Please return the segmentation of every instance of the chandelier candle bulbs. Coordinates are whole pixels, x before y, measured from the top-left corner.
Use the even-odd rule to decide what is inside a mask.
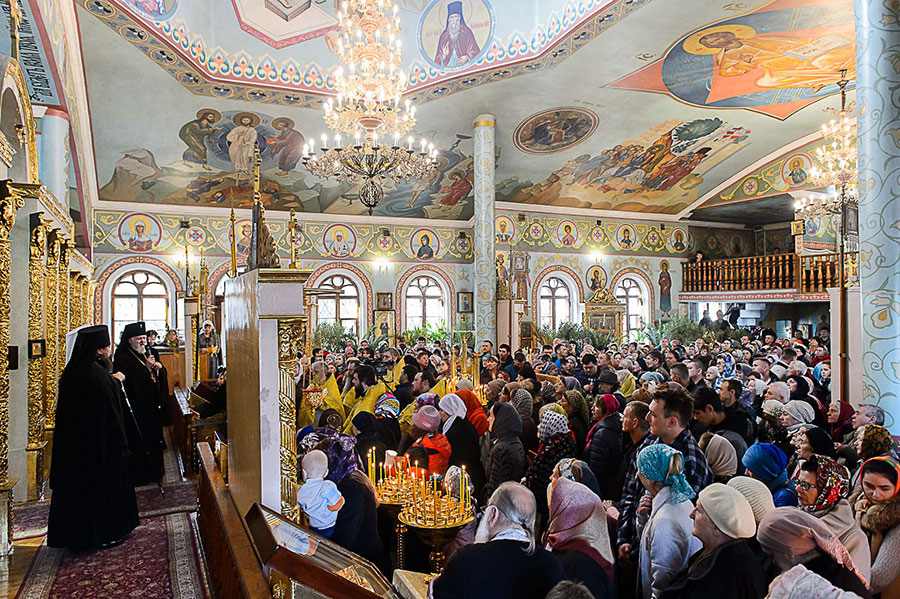
[[[415,108],[408,99],[400,101],[409,81],[401,67],[402,58],[398,10],[391,0],[342,0],[337,13],[340,31],[336,50],[341,64],[334,73],[334,83],[337,94],[323,104],[325,122],[335,134],[332,148],[325,133],[321,138],[321,148],[317,154],[313,138],[304,148],[302,160],[308,171],[317,177],[360,185],[358,197],[370,215],[384,197],[383,183],[388,180],[410,181],[430,178],[437,164],[437,152],[431,144],[422,138],[421,150],[417,152],[411,136],[407,137],[416,123]],[[354,141],[352,146],[342,146],[341,132]]]

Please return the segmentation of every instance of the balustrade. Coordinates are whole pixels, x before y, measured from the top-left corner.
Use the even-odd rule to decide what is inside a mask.
[[[801,256],[791,253],[683,263],[683,284],[685,292],[722,292],[794,289],[801,293],[824,293],[828,288],[837,286],[839,277],[838,254],[822,254]],[[857,253],[849,253],[846,258],[849,285],[854,283],[858,257]]]

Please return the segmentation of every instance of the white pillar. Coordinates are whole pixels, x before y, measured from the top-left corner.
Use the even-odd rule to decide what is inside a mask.
[[[495,119],[493,115],[485,114],[477,117],[474,123],[474,189],[475,193],[474,224],[475,295],[474,302],[476,348],[484,340],[489,340],[497,344],[497,323],[495,247],[494,225],[495,173]]]
[[[62,110],[50,108],[45,113],[40,122],[41,129],[40,140],[41,146],[39,172],[43,183],[62,205],[68,205],[69,175],[69,133],[70,127],[68,114]]]

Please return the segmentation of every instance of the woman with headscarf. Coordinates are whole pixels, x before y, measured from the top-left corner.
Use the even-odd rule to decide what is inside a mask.
[[[482,437],[488,429],[488,419],[484,408],[473,391],[468,389],[457,389],[456,393],[466,406],[466,419],[473,424],[479,437]]]
[[[529,362],[525,362],[518,372],[517,382],[523,382],[529,380],[537,381],[537,376],[532,366]]]
[[[549,527],[543,538],[543,542],[559,560],[569,579],[577,580],[586,585],[594,598],[605,598],[614,596],[613,586],[614,554],[611,546],[605,511],[601,500],[584,485],[564,478],[558,478],[552,482],[546,492],[549,497]]]
[[[538,450],[525,474],[525,484],[535,495],[538,512],[544,517],[542,526],[546,526],[548,509],[546,489],[555,466],[561,458],[575,457],[576,451],[574,440],[569,429],[566,417],[553,410],[547,410],[542,414],[540,424],[538,428],[540,443]]]
[[[218,335],[211,320],[206,320],[202,324],[197,340],[197,347],[201,354],[207,354],[207,379],[215,379],[219,365],[220,347],[220,340]]]
[[[584,451],[589,424],[591,419],[587,403],[584,396],[580,390],[568,390],[558,402],[558,403],[566,412],[570,428],[574,436],[579,458]]]
[[[537,431],[537,425],[533,416],[534,401],[532,395],[525,389],[519,388],[514,391],[510,402],[517,412],[522,422],[522,429],[520,436],[523,446],[526,452],[536,452],[538,448],[539,442]]]
[[[580,483],[584,485],[602,499],[600,486],[586,462],[573,458],[564,458],[557,463],[551,476],[551,483],[557,478],[566,478],[574,482]]]
[[[871,597],[866,581],[845,547],[824,523],[804,511],[790,507],[782,507],[774,509],[764,517],[759,526],[757,538],[764,551],[772,557],[775,564],[783,573],[796,565],[801,564],[841,589],[855,593],[864,599]]]
[[[795,489],[788,476],[786,469],[788,459],[784,452],[775,445],[757,442],[749,447],[742,458],[742,462],[746,474],[763,482],[772,493],[774,503],[776,507],[797,505],[797,498]]]
[[[396,451],[399,445],[401,436],[401,431],[399,421],[400,408],[399,402],[393,394],[389,393],[384,393],[376,402],[374,409],[374,415],[376,419],[376,429],[380,437],[388,449]]]
[[[511,402],[513,394],[518,390],[523,388],[521,382],[508,382],[503,385],[501,389],[498,401],[505,402]]]
[[[619,402],[613,394],[605,394],[594,398],[593,415],[596,422],[587,434],[587,442],[583,456],[601,487],[601,497],[606,500],[619,500],[622,492],[618,475],[624,454],[623,445],[622,420],[619,410]]]
[[[616,372],[617,378],[619,381],[619,390],[624,398],[630,397],[637,387],[637,383],[633,374],[627,370],[623,369]]]
[[[660,443],[647,446],[639,452],[636,462],[638,477],[651,498],[649,504],[643,499],[638,510],[639,520],[642,529],[640,542],[639,565],[641,591],[644,599],[655,598],[668,587],[672,579],[687,566],[689,558],[702,548],[701,541],[692,535],[693,523],[691,515],[695,507],[691,501],[696,495],[684,475],[684,458],[682,453],[667,445]]]
[[[858,457],[861,463],[859,468],[854,474],[852,478],[854,494],[860,489],[862,481],[860,474],[863,463],[875,457],[889,455],[893,447],[893,439],[889,431],[884,426],[874,425],[865,425],[857,429],[856,434],[855,446]]]
[[[822,521],[847,549],[865,579],[869,579],[871,558],[867,539],[855,520],[851,506],[847,498],[850,491],[849,471],[830,457],[822,455],[813,455],[801,462],[794,480],[801,509]]]
[[[495,403],[492,409],[489,424],[491,446],[486,469],[486,480],[482,494],[484,505],[496,489],[504,482],[510,481],[517,482],[521,480],[527,468],[527,462],[524,448],[519,437],[522,429],[521,419],[515,408],[510,403]]]
[[[799,429],[795,435],[792,441],[796,449],[795,453],[797,461],[807,460],[813,455],[817,454],[826,456],[833,459],[836,457],[834,443],[825,430],[817,427],[809,426],[811,427]]]
[[[827,415],[827,422],[829,435],[835,443],[841,443],[847,432],[853,430],[853,422],[854,408],[850,403],[843,401],[836,401],[829,404]]]
[[[815,412],[811,405],[807,402],[798,400],[791,400],[786,403],[783,408],[781,418],[782,426],[787,430],[789,435],[803,427],[811,427],[815,418]]]
[[[828,402],[831,398],[831,391],[830,387],[831,381],[831,365],[829,361],[824,361],[815,365],[812,370],[812,375],[815,385],[813,393],[818,399],[824,403]]]
[[[448,468],[452,451],[449,441],[441,431],[442,418],[440,413],[434,406],[425,405],[413,414],[413,421],[414,429],[420,435],[412,446],[421,446],[428,457],[428,476],[439,475],[443,476]]]
[[[873,593],[880,593],[881,599],[897,599],[900,595],[900,499],[897,494],[900,489],[900,462],[889,456],[878,456],[865,461],[861,468],[862,490],[852,499],[857,521],[869,540],[872,563],[870,574],[870,585]]]
[[[809,570],[801,564],[795,566],[774,579],[771,585],[767,599],[860,599],[856,594],[844,591],[836,587],[819,575]]]
[[[818,426],[825,426],[826,418],[826,408],[818,398],[812,395],[813,386],[810,381],[806,377],[798,375],[789,375],[785,381],[790,389],[789,401],[801,401],[806,403],[812,407],[814,411],[814,417],[812,422]]]
[[[471,478],[476,491],[476,496],[480,496],[485,482],[485,475],[481,459],[479,437],[473,424],[466,419],[467,409],[462,399],[456,394],[446,394],[439,402],[439,409],[442,422],[442,432],[446,437],[451,446],[450,465],[465,467]]]
[[[478,506],[479,501],[474,493],[474,488],[468,473],[457,466],[449,466],[444,479],[444,488],[447,494],[459,500],[461,488],[461,483],[464,479],[468,495],[474,499],[472,508],[475,518],[460,530],[444,547],[445,558],[447,559],[460,548],[474,543],[481,515]]]
[[[702,435],[698,445],[706,457],[708,464],[713,475],[713,481],[725,484],[737,473],[738,460],[736,451],[733,446],[725,437],[707,431]]]
[[[714,387],[716,390],[720,389],[723,382],[735,377],[735,362],[733,356],[728,352],[719,354],[717,361],[717,365],[718,375]]]

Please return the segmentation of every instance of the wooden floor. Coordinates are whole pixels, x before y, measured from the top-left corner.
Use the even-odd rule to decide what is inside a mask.
[[[8,557],[0,558],[0,598],[11,598],[15,597],[36,554],[39,546],[44,542],[44,537],[37,537],[14,542],[14,553]]]

